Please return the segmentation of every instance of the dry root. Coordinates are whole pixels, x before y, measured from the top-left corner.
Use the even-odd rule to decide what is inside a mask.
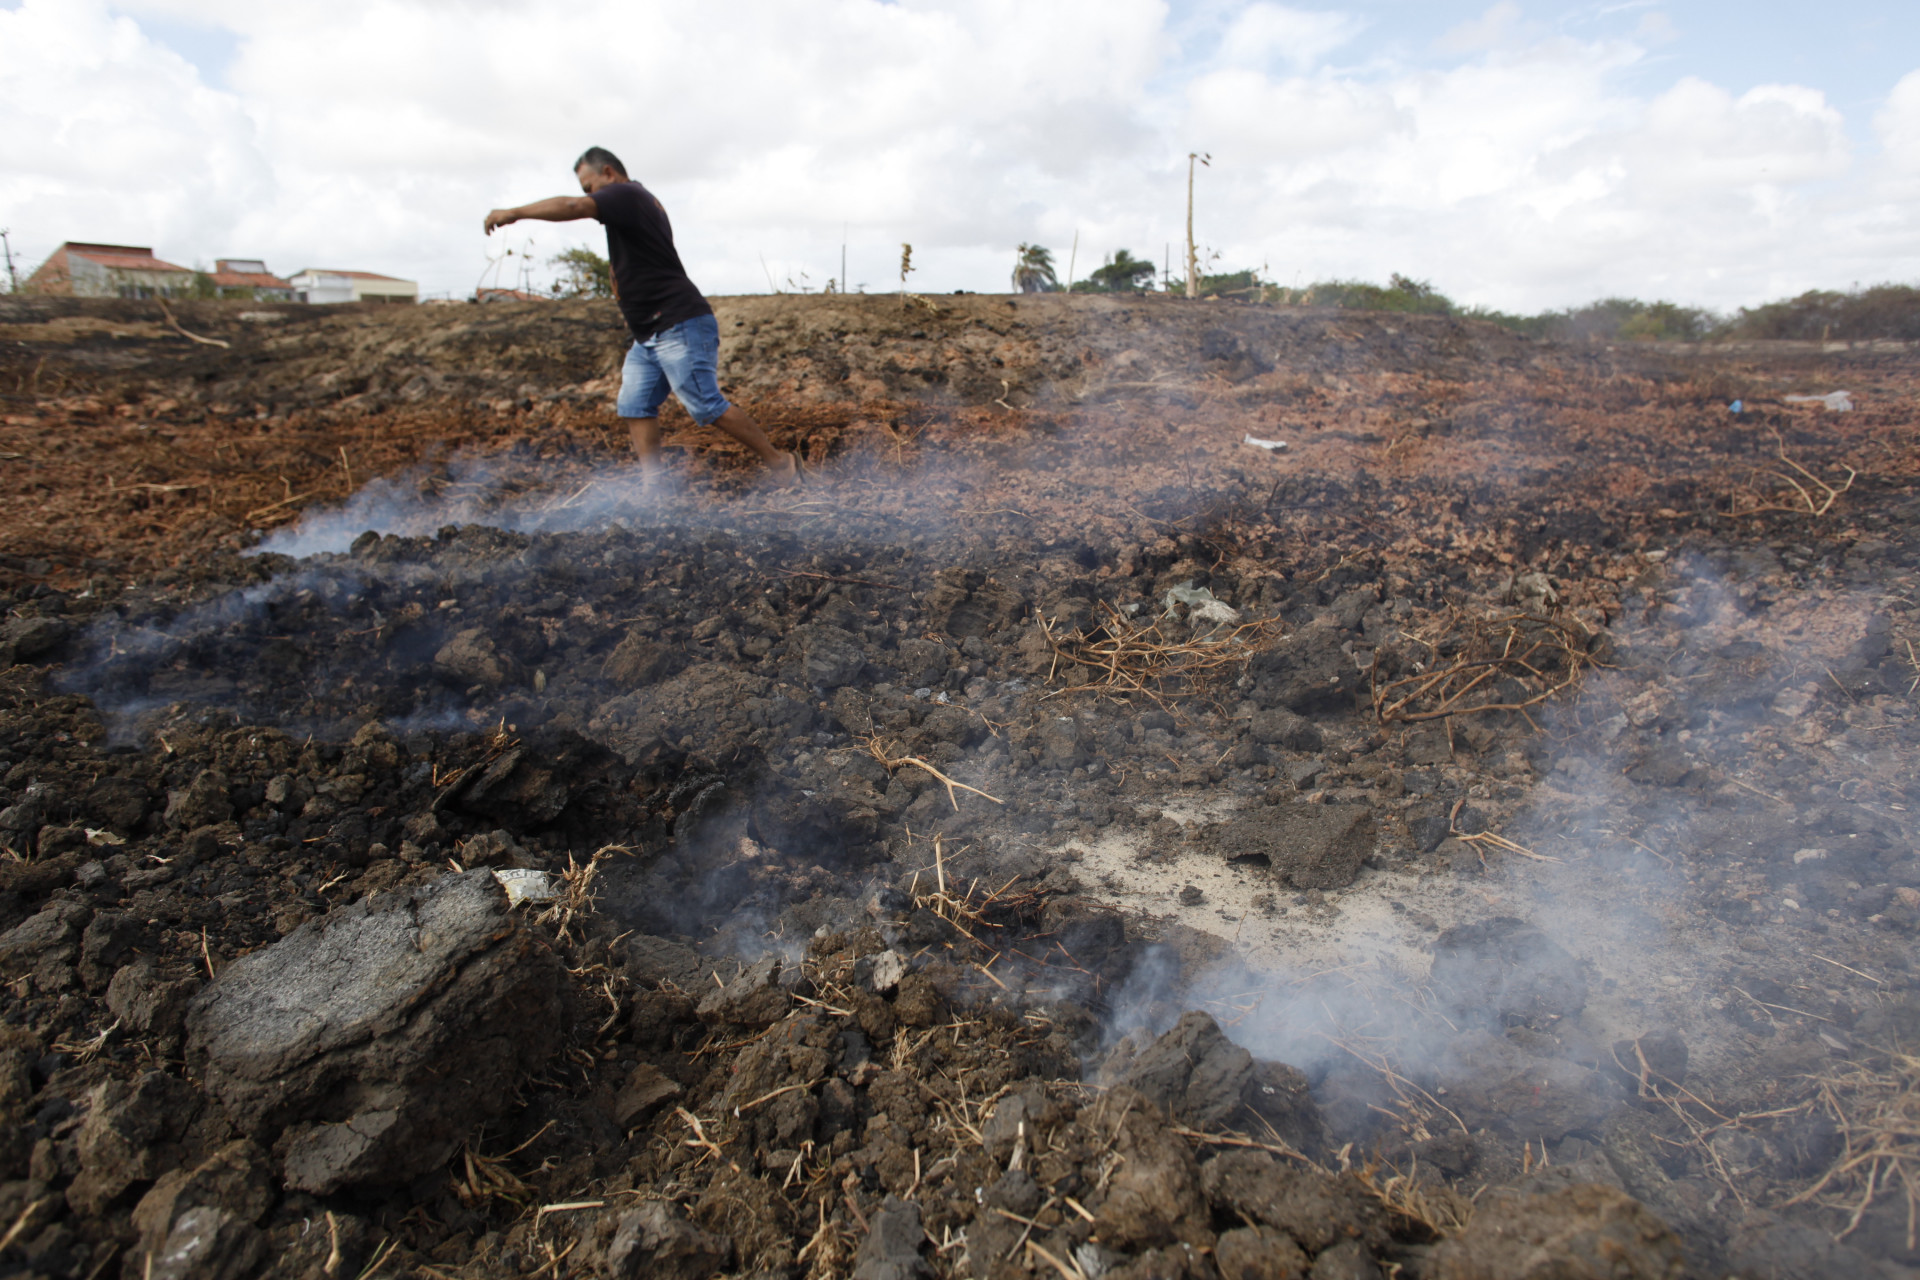
[[[1479,618],[1457,610],[1439,624],[1418,634],[1402,633],[1426,651],[1427,658],[1413,663],[1414,674],[1382,681],[1384,650],[1377,651],[1370,678],[1373,706],[1380,723],[1418,722],[1492,711],[1523,711],[1578,685],[1590,667],[1602,665],[1590,649],[1595,634],[1570,615],[1550,616],[1524,612]]]
[[[891,773],[901,767],[910,765],[926,772],[942,784],[955,811],[959,811],[956,790],[965,791],[981,797],[997,805],[1003,805],[1004,801],[984,791],[953,779],[927,761],[916,756],[893,757],[882,744],[877,734],[865,740],[868,750],[879,763]]]
[[[1819,1099],[1839,1127],[1844,1148],[1826,1173],[1813,1185],[1786,1203],[1812,1203],[1832,1210],[1843,1217],[1845,1225],[1837,1234],[1840,1239],[1854,1231],[1874,1204],[1885,1197],[1898,1197],[1905,1204],[1906,1248],[1911,1252],[1920,1238],[1920,1058],[1900,1053],[1878,1070],[1863,1064],[1846,1073],[1818,1080]]]
[[[1472,1201],[1441,1183],[1419,1178],[1417,1164],[1404,1172],[1389,1164],[1370,1164],[1353,1171],[1361,1184],[1378,1199],[1388,1213],[1401,1220],[1403,1227],[1412,1226],[1437,1239],[1457,1233],[1470,1223],[1474,1207]]]
[[[1102,601],[1105,618],[1088,632],[1057,635],[1050,620],[1039,619],[1054,658],[1047,677],[1050,683],[1064,671],[1081,674],[1082,682],[1069,686],[1112,694],[1138,695],[1160,704],[1176,680],[1186,693],[1229,669],[1239,669],[1277,635],[1278,625],[1274,620],[1251,621],[1205,634],[1188,634],[1186,621],[1162,615],[1130,617]]]
[[[554,923],[558,937],[570,941],[570,927],[576,918],[592,913],[597,897],[593,889],[599,866],[616,852],[628,852],[622,846],[608,846],[595,852],[584,866],[569,853],[569,868],[561,874],[563,888],[558,897],[535,919],[538,924]]]
[[[1749,492],[1747,505],[1742,505],[1737,494],[1729,500],[1730,514],[1741,517],[1773,512],[1819,517],[1827,514],[1839,497],[1850,489],[1858,474],[1856,470],[1843,464],[1839,468],[1847,474],[1836,485],[1824,480],[1787,455],[1781,434],[1775,429],[1778,460],[1792,472],[1773,469],[1755,469],[1754,478],[1764,477],[1784,483],[1787,489],[1775,489],[1773,493],[1763,496],[1757,484]]]

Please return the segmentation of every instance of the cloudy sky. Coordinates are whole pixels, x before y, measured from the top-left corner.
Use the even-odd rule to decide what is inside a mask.
[[[1468,303],[1531,311],[1621,294],[1729,308],[1799,291],[1920,276],[1920,4],[1883,0],[1821,6],[1775,0],[1470,0],[1362,0],[1320,7],[1247,0],[728,0],[699,4],[627,0],[0,0],[0,220],[31,267],[64,239],[143,243],[183,266],[256,255],[284,274],[308,266],[360,268],[419,280],[426,292],[466,296],[506,247],[540,262],[565,246],[601,243],[593,224],[524,224],[489,242],[478,230],[487,209],[571,190],[570,161],[589,143],[610,146],[668,205],[690,273],[711,294],[821,285],[842,272],[871,291],[896,288],[900,242],[912,242],[919,290],[1005,290],[1015,244],[1045,243],[1065,266],[1077,233],[1079,275],[1120,246],[1158,261],[1182,236],[1188,151],[1211,153],[1198,178],[1197,237],[1221,269],[1255,266],[1282,284],[1406,272]]]

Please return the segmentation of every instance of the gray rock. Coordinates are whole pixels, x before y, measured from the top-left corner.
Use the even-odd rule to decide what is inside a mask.
[[[187,831],[224,822],[233,816],[233,809],[229,793],[229,781],[226,776],[213,770],[201,770],[186,787],[170,792],[165,818],[168,827],[177,831]]]
[[[931,1274],[919,1251],[925,1237],[918,1204],[890,1195],[872,1217],[869,1232],[858,1253],[853,1274],[854,1280],[917,1280]]]
[[[507,1107],[518,1081],[546,1060],[555,1038],[528,1032],[549,1020],[564,988],[564,970],[547,945],[512,914],[490,871],[475,870],[354,904],[307,923],[273,946],[237,960],[195,997],[188,1012],[188,1058],[240,1132],[269,1144],[280,1134],[288,1186],[325,1195],[343,1187],[396,1185],[441,1166],[473,1125]]]
[[[1000,1100],[988,1115],[981,1129],[983,1145],[990,1156],[997,1161],[1006,1161],[1023,1136],[1029,1115],[1028,1099],[1017,1093]]]
[[[583,760],[571,741],[560,746],[550,743],[541,751],[524,742],[514,745],[477,774],[439,794],[466,812],[519,826],[539,826],[557,819],[568,803]]]
[[[874,732],[871,695],[861,690],[843,686],[835,691],[829,705],[832,718],[849,734],[857,738],[867,737]]]
[[[83,930],[80,952],[82,965],[100,970],[97,978],[105,978],[109,969],[117,964],[141,934],[141,924],[125,911],[99,911]],[[105,880],[104,868],[95,863],[87,865],[96,869],[100,882]],[[75,879],[82,879],[88,867],[83,867]]]
[[[629,1074],[627,1081],[615,1098],[612,1114],[615,1122],[623,1129],[627,1129],[669,1099],[679,1095],[682,1091],[679,1085],[652,1064],[642,1062],[636,1065]]]
[[[644,1275],[649,1280],[705,1280],[726,1268],[733,1254],[732,1240],[701,1231],[686,1220],[677,1207],[663,1201],[648,1201],[621,1216],[607,1254],[607,1270],[614,1280],[636,1280]]]
[[[1245,1105],[1260,1117],[1283,1140],[1308,1157],[1317,1157],[1326,1145],[1324,1120],[1312,1094],[1309,1079],[1299,1069],[1284,1063],[1256,1059],[1242,1095]]]
[[[1409,807],[1405,814],[1409,835],[1416,848],[1423,853],[1434,851],[1448,836],[1452,827],[1446,805],[1430,802],[1423,802]]]

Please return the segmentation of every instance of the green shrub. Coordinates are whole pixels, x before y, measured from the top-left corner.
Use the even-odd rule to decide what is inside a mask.
[[[1727,336],[1754,339],[1841,340],[1899,339],[1920,341],[1920,289],[1907,285],[1885,284],[1845,292],[1811,290],[1795,298],[1741,309],[1726,327]]]
[[[1455,309],[1452,301],[1426,281],[1416,280],[1395,272],[1386,286],[1352,280],[1334,280],[1317,282],[1303,289],[1280,290],[1275,300],[1282,305],[1429,314],[1451,314]]]

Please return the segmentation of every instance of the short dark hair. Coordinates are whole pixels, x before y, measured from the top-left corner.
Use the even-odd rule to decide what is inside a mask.
[[[603,168],[611,168],[624,177],[628,176],[628,171],[622,162],[608,149],[596,145],[587,149],[575,163],[574,169],[586,166],[596,170]]]

